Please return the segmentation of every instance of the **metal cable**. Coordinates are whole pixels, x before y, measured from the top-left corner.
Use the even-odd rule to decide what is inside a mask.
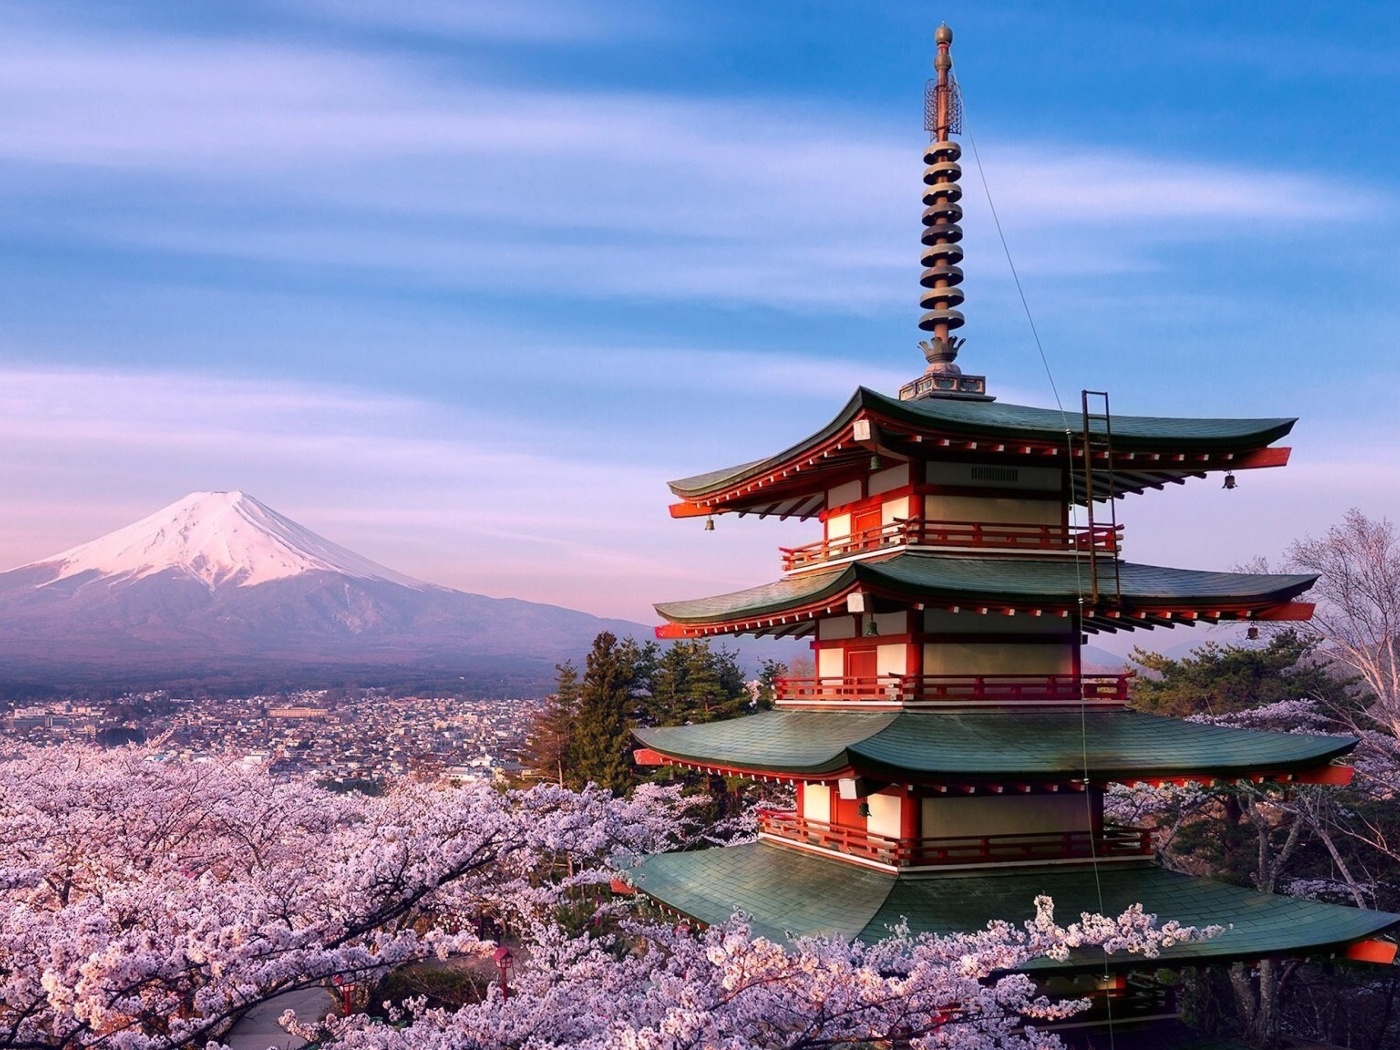
[[[964,131],[971,147],[986,200],[1011,274],[1064,427],[1069,472],[1072,480],[1074,471],[1073,434],[1052,371],[990,190],[975,138],[968,129],[965,100],[961,113]],[[1087,703],[1084,693],[1081,658],[1080,675],[1081,764],[1084,776],[1085,806],[1090,828],[1089,838],[1091,861],[1100,915],[1105,912],[1099,857],[1093,832],[1094,822],[1088,750]],[[1082,566],[1083,553],[1076,543],[1074,551],[1076,590],[1080,615],[1076,633],[1082,631],[1084,604],[1084,588]],[[1110,1049],[1116,1044],[1111,996],[1104,994]],[[1078,509],[1074,503],[1071,484],[1071,525],[1076,529]],[[1105,986],[1110,977],[1105,949]],[[1086,480],[1085,500],[1093,500],[1093,493],[1088,489]],[[1094,542],[1091,534],[1087,542]]]

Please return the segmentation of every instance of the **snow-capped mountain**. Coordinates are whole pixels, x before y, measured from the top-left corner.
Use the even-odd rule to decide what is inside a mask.
[[[102,576],[135,579],[167,571],[183,572],[214,590],[225,585],[249,586],[317,571],[333,572],[358,579],[387,581],[418,589],[428,585],[379,565],[325,539],[242,492],[196,492],[131,525],[16,571],[54,565],[54,582],[90,571]]]
[[[394,668],[466,677],[476,682],[510,681],[523,690],[547,685],[556,662],[582,657],[600,630],[644,639],[650,632],[645,626],[537,603],[472,594],[422,582],[379,565],[320,536],[241,492],[195,493],[135,523],[89,543],[0,574],[0,684],[155,683],[178,680],[286,680],[308,672],[382,672]]]

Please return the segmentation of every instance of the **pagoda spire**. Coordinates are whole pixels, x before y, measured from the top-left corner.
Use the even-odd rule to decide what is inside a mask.
[[[932,335],[919,344],[928,363],[923,376],[901,388],[900,397],[905,400],[934,396],[985,398],[985,376],[964,376],[954,361],[964,340],[950,334],[966,322],[958,307],[964,301],[963,273],[958,264],[963,257],[961,225],[960,148],[950,137],[961,132],[961,105],[956,83],[952,76],[951,29],[942,23],[935,34],[936,53],[934,63],[936,78],[928,83],[925,101],[925,125],[931,137],[924,159],[922,265],[920,305],[924,311],[918,327]]]

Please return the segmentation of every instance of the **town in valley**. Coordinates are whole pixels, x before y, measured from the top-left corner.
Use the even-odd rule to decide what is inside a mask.
[[[280,778],[305,778],[339,789],[377,790],[397,779],[407,777],[456,783],[497,782],[520,774],[519,754],[539,699],[403,695],[390,688],[340,688],[221,698],[179,696],[165,691],[127,693],[108,701],[80,697],[14,706],[0,717],[0,736],[9,741],[42,744],[88,741],[109,745],[144,744],[155,758],[188,762],[234,759]]]

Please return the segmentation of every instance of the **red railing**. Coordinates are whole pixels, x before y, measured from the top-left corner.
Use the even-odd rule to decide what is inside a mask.
[[[910,545],[1002,549],[1033,551],[1090,551],[1116,555],[1120,549],[1122,526],[1095,525],[1092,529],[1054,525],[937,521],[914,519],[897,519],[891,523],[838,538],[825,540],[795,548],[781,548],[784,571],[809,566],[830,560],[889,547]]]
[[[1109,824],[1097,835],[1087,831],[1078,831],[900,839],[804,818],[793,811],[761,811],[758,816],[760,832],[797,843],[815,846],[896,866],[923,866],[1151,855],[1152,850],[1150,830]]]
[[[1092,675],[1038,675],[1016,674],[988,675],[883,675],[866,677],[844,676],[777,679],[776,688],[778,701],[843,702],[1047,702],[1109,701],[1123,703],[1128,699],[1129,674]]]

